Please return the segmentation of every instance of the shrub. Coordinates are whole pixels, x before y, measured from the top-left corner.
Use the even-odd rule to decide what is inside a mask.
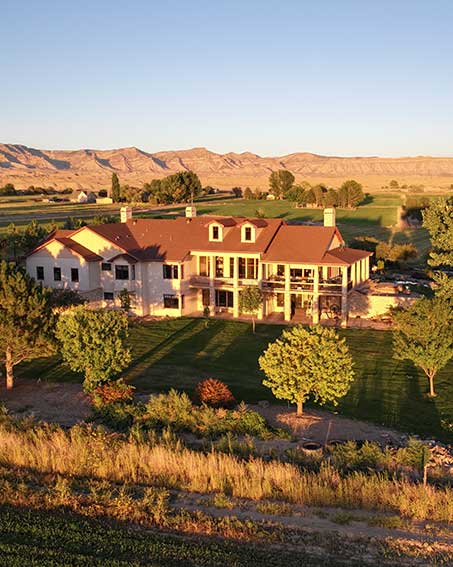
[[[99,385],[94,391],[91,396],[93,405],[98,409],[103,407],[121,403],[130,403],[133,399],[133,391],[135,390],[134,386],[127,384],[121,379],[109,382]]]
[[[221,381],[214,378],[208,378],[198,383],[196,387],[196,396],[198,401],[212,407],[223,407],[228,408],[233,407],[236,403],[236,401],[228,386]]]

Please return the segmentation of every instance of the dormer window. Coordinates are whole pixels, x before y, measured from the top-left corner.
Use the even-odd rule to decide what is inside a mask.
[[[218,242],[222,241],[223,237],[222,230],[222,226],[218,224],[212,224],[210,227],[210,241],[218,241]]]
[[[249,224],[247,224],[241,227],[241,241],[244,242],[250,243],[255,242],[256,238],[256,231],[255,227]]]

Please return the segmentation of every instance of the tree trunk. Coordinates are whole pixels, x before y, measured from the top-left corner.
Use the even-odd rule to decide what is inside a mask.
[[[255,333],[255,319],[253,316],[252,321],[252,325],[253,333]]]
[[[6,376],[6,388],[9,390],[13,388],[14,378],[13,373],[13,369],[12,352],[10,347],[7,347],[6,352],[5,362]]]
[[[301,401],[296,403],[298,404],[297,405],[296,416],[300,418],[301,417],[303,416],[303,402]]]
[[[435,375],[434,373],[430,373],[429,375],[428,373],[429,385],[429,396],[432,397],[436,397],[436,394],[434,388],[434,379]]]

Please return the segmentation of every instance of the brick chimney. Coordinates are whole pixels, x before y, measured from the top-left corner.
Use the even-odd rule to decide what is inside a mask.
[[[336,212],[334,207],[324,208],[324,226],[327,227],[335,227],[336,225]]]
[[[127,221],[132,219],[132,208],[130,207],[121,207],[120,212],[120,219],[121,223],[126,223]]]

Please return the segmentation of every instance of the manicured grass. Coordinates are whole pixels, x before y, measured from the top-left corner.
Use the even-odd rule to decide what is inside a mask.
[[[124,376],[135,385],[139,392],[157,392],[174,388],[191,392],[198,381],[207,377],[216,377],[228,383],[237,398],[250,403],[266,399],[275,403],[272,393],[262,385],[263,376],[256,361],[268,344],[281,334],[283,326],[258,324],[256,334],[251,333],[251,324],[235,321],[211,320],[207,328],[203,319],[182,318],[148,323],[136,323],[132,326],[130,339],[133,357],[132,363]],[[335,409],[343,414],[427,436],[435,436],[447,439],[448,433],[441,423],[453,423],[453,363],[449,364],[436,378],[438,397],[432,400],[426,397],[427,379],[409,362],[396,361],[392,357],[392,332],[360,329],[346,329],[338,332],[346,338],[355,362],[356,378],[350,391]],[[80,377],[70,372],[55,358],[37,360],[17,368],[17,375],[56,381],[80,381]]]

